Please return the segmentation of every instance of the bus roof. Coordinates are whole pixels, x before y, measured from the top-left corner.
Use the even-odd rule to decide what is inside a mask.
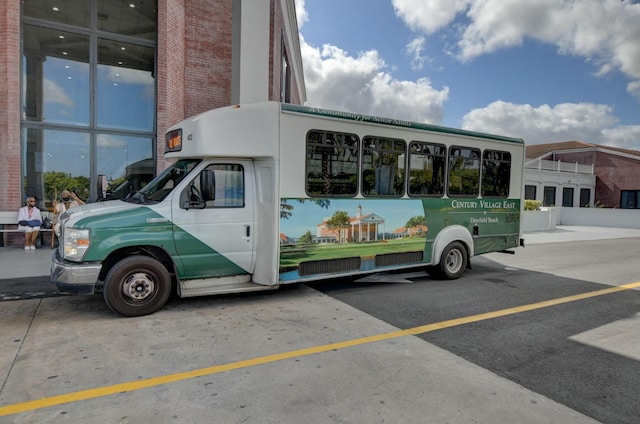
[[[313,107],[304,106],[286,103],[281,103],[281,110],[284,112],[291,112],[333,118],[392,126],[450,134],[467,136],[508,142],[520,144],[524,144],[523,139],[464,130],[402,120],[360,114]]]

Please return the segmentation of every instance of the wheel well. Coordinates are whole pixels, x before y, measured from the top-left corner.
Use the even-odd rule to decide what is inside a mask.
[[[440,261],[442,253],[446,247],[452,242],[459,241],[464,246],[469,260],[473,255],[473,238],[470,232],[464,227],[457,225],[453,225],[443,229],[443,230],[439,232],[434,241],[432,253],[432,264],[438,264]]]
[[[155,246],[132,246],[130,247],[126,247],[113,252],[103,261],[101,271],[99,277],[99,281],[104,281],[108,272],[116,263],[125,258],[130,256],[137,255],[147,256],[153,258],[162,263],[169,273],[171,277],[174,288],[176,283],[176,273],[175,266],[170,256],[165,250]]]

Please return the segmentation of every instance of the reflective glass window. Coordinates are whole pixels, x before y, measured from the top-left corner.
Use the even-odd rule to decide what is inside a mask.
[[[379,137],[367,136],[363,138],[363,151],[361,171],[362,173],[362,195],[367,196],[402,196],[404,193],[406,142],[402,140]]]
[[[409,195],[413,197],[419,197],[428,196],[439,197],[444,194],[444,188],[446,160],[446,145],[414,141],[410,145],[409,149],[410,153],[409,162]]]
[[[22,10],[23,16],[38,19],[88,28],[90,25],[90,18],[91,2],[84,0],[59,0],[55,1],[31,0],[22,0]]]
[[[358,187],[358,167],[359,141],[357,135],[328,131],[311,130],[307,135],[306,166],[307,171],[306,178],[306,191],[311,196],[322,196],[326,195],[337,196],[356,196]]]
[[[487,197],[500,197],[505,198],[509,196],[511,164],[511,155],[509,152],[490,150],[485,150],[483,153],[482,180],[482,196]]]
[[[74,181],[68,182],[73,186],[82,187],[86,195],[78,193],[84,200],[92,201],[106,197],[107,193],[120,193],[121,198],[143,186],[155,173],[155,50],[157,15],[157,0],[57,0],[53,2],[38,0],[22,0],[22,77],[21,120],[23,135],[22,168],[25,180],[24,190],[39,198],[52,198],[50,180],[53,171],[67,173]],[[66,160],[70,166],[60,165]],[[81,183],[74,180],[87,179]]]
[[[124,198],[143,187],[152,179],[155,173],[155,166],[153,156],[153,140],[148,137],[140,137],[117,134],[97,134],[97,173],[103,192],[99,190],[98,197],[112,199]]]
[[[154,49],[142,46],[107,40],[99,39],[98,44],[97,107],[97,123],[99,127],[108,128],[117,128],[146,131],[152,131],[154,124],[155,96],[155,87],[153,74],[154,66]]]
[[[156,2],[152,1],[132,0],[98,0],[98,29],[112,33],[150,40],[155,40],[156,36]]]
[[[23,58],[22,56],[24,89],[22,102],[23,118],[27,120],[74,125],[88,126],[90,122],[90,81],[89,58],[89,37],[53,29],[24,25]]]
[[[479,193],[480,167],[480,149],[454,146],[450,148],[449,159],[449,179],[448,192],[450,196],[471,196],[476,197]]]
[[[86,132],[48,130],[28,128],[23,130],[22,144],[23,158],[23,179],[25,183],[24,191],[26,195],[32,195],[44,201],[46,206],[50,207],[53,199],[59,200],[60,194],[63,190],[73,190],[82,200],[88,200],[90,195],[90,165],[91,161],[90,146],[90,135]]]

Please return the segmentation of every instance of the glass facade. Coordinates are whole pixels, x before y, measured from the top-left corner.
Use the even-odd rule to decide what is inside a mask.
[[[65,189],[74,189],[84,201],[93,201],[105,193],[104,186],[99,190],[98,183],[107,183],[107,191],[126,186],[127,190],[112,193],[116,197],[122,197],[128,191],[139,188],[152,178],[155,172],[155,109],[156,100],[155,69],[157,1],[87,0],[63,0],[53,3],[31,0],[22,0],[22,117],[22,173],[25,195],[35,196],[46,206]]]

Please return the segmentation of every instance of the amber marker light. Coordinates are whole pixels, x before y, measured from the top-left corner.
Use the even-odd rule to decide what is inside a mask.
[[[169,132],[166,136],[166,152],[171,152],[180,151],[182,148],[182,129],[178,129]]]

